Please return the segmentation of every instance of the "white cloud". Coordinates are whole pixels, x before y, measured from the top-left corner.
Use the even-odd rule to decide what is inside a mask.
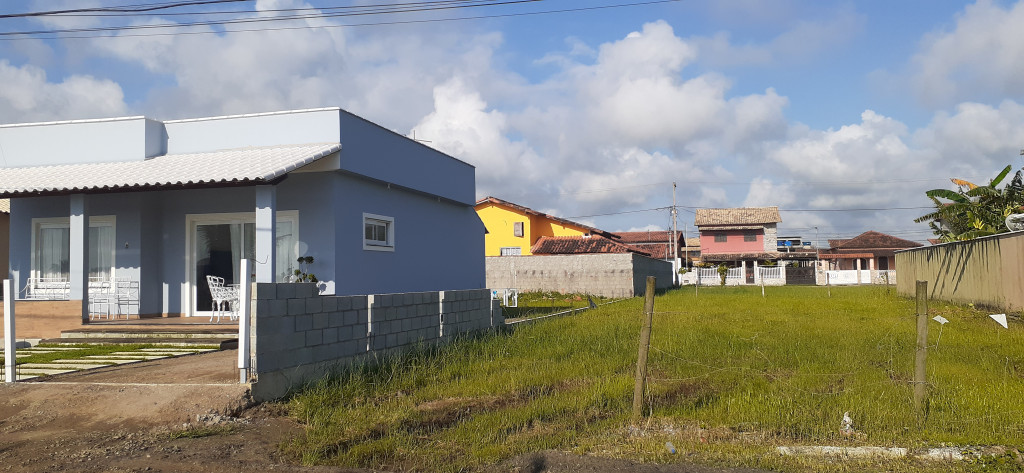
[[[988,100],[993,98],[1011,96],[1018,97],[1024,94],[1024,30],[1024,1],[1005,8],[990,0],[980,0],[975,4],[967,6],[957,18],[954,30],[937,32],[923,39],[920,52],[912,59],[910,73],[913,89],[926,104],[946,106],[967,100]]]
[[[86,118],[98,118],[125,115],[127,110],[122,90],[116,82],[80,75],[72,75],[59,82],[50,82],[44,70],[33,65],[13,66],[6,60],[0,59],[0,105],[0,122],[5,123],[62,120]]]

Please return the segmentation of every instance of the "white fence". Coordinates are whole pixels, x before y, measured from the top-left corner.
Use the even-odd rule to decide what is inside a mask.
[[[834,285],[870,284],[872,280],[870,270],[829,270],[827,273],[827,284]]]
[[[784,278],[783,268],[778,266],[772,267],[766,267],[762,266],[758,268],[759,273],[759,278],[763,280],[779,280]]]
[[[698,279],[697,282],[701,285],[719,285],[721,282],[721,277],[716,266],[709,268],[697,268]],[[745,283],[745,276],[743,268],[730,268],[726,274],[726,285],[739,285]]]

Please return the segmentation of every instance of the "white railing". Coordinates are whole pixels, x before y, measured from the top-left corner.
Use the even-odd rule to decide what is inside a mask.
[[[878,270],[876,276],[872,282],[875,284],[886,285],[896,285],[896,270]]]
[[[22,290],[24,299],[37,300],[68,300],[70,292],[70,282],[65,278],[55,277],[43,278],[28,278],[25,288]]]
[[[833,285],[872,284],[871,270],[859,270],[860,276],[858,281],[858,270],[829,270],[827,273],[827,283]]]
[[[699,284],[704,285],[718,285],[721,281],[721,277],[716,266],[709,268],[701,268],[697,269],[699,280]],[[745,276],[743,268],[729,268],[726,274],[726,284],[735,284],[740,283],[745,280]]]
[[[782,267],[774,266],[776,267],[768,267],[760,266],[759,268],[758,266],[759,276],[760,279],[767,279],[771,280],[778,279],[783,279]]]
[[[131,315],[133,306],[137,314],[140,301],[139,281],[122,278],[111,278],[90,277],[88,285],[89,305],[90,316],[98,316],[103,315],[108,318],[120,315]],[[58,277],[49,278],[28,278],[25,287],[22,292],[24,300],[69,300],[71,283],[66,278]]]

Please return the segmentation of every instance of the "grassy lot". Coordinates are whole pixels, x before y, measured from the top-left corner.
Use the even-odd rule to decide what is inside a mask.
[[[589,301],[593,300],[595,304],[601,304],[609,300],[601,296],[582,294],[564,294],[553,292],[524,292],[519,295],[517,307],[503,307],[503,313],[506,319],[533,318],[573,309],[585,308],[589,306]]]
[[[780,445],[865,445],[882,446],[999,445],[1024,448],[1024,326],[1016,319],[1007,331],[987,317],[987,312],[932,301],[930,313],[950,319],[939,340],[938,323],[931,322],[928,376],[930,391],[928,417],[920,422],[912,410],[912,379],[915,338],[914,301],[897,298],[892,289],[869,287],[832,288],[830,297],[820,287],[771,287],[763,300],[759,288],[730,287],[672,291],[656,300],[650,360],[650,382],[644,421],[632,427],[629,417],[642,305],[638,298],[520,328],[513,333],[486,336],[419,352],[372,367],[348,372],[305,391],[291,400],[292,413],[307,425],[306,433],[285,448],[308,464],[432,471],[470,470],[528,452],[553,449],[655,462],[689,461],[796,471],[820,471],[824,465],[812,460],[777,456],[773,447]],[[829,471],[920,471],[921,467],[945,472],[950,465],[934,466],[905,459],[826,464]],[[988,471],[1021,468],[1010,453],[986,463],[956,464],[954,470]],[[849,410],[856,434],[840,435],[841,418]],[[671,440],[682,454],[670,455],[663,445]]]

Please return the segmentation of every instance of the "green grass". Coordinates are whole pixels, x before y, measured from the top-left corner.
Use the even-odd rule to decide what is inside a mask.
[[[555,292],[524,292],[519,295],[517,307],[502,307],[503,313],[506,319],[533,318],[569,310],[589,307],[590,298],[597,304],[601,304],[609,300],[601,296],[582,294],[563,294]]]
[[[1024,329],[1018,320],[1007,331],[975,309],[932,302],[929,317],[940,314],[949,319],[937,347],[938,323],[930,322],[928,378],[930,389],[927,418],[920,421],[913,410],[912,379],[915,338],[914,301],[897,298],[891,289],[870,287],[825,288],[809,287],[771,287],[763,300],[759,288],[731,287],[670,292],[656,299],[644,421],[631,429],[630,410],[642,306],[640,298],[518,329],[514,333],[482,336],[350,371],[312,387],[292,399],[291,412],[308,428],[285,449],[306,463],[369,468],[438,471],[472,470],[524,453],[553,449],[662,462],[683,460],[794,471],[820,471],[818,461],[775,456],[774,446],[800,444],[901,446],[976,445],[1024,446]],[[828,464],[831,471],[883,470],[915,471],[926,466],[909,459]],[[955,468],[989,471],[1020,467],[1011,461],[996,467],[984,463],[958,464]],[[840,436],[840,421],[845,410],[853,416],[856,435]],[[668,455],[663,442],[671,440],[684,455]]]
[[[16,364],[35,363],[46,363],[62,359],[69,360],[80,359],[89,356],[101,356],[117,352],[132,351],[151,348],[167,348],[166,346],[150,344],[93,345],[89,344],[61,345],[55,344],[39,344],[33,348],[45,348],[49,347],[64,348],[75,348],[75,350],[60,350],[50,353],[40,353],[17,357]],[[197,346],[194,348],[217,348],[217,346]],[[0,364],[4,362],[4,357],[0,354]],[[96,364],[105,364],[100,361]]]

